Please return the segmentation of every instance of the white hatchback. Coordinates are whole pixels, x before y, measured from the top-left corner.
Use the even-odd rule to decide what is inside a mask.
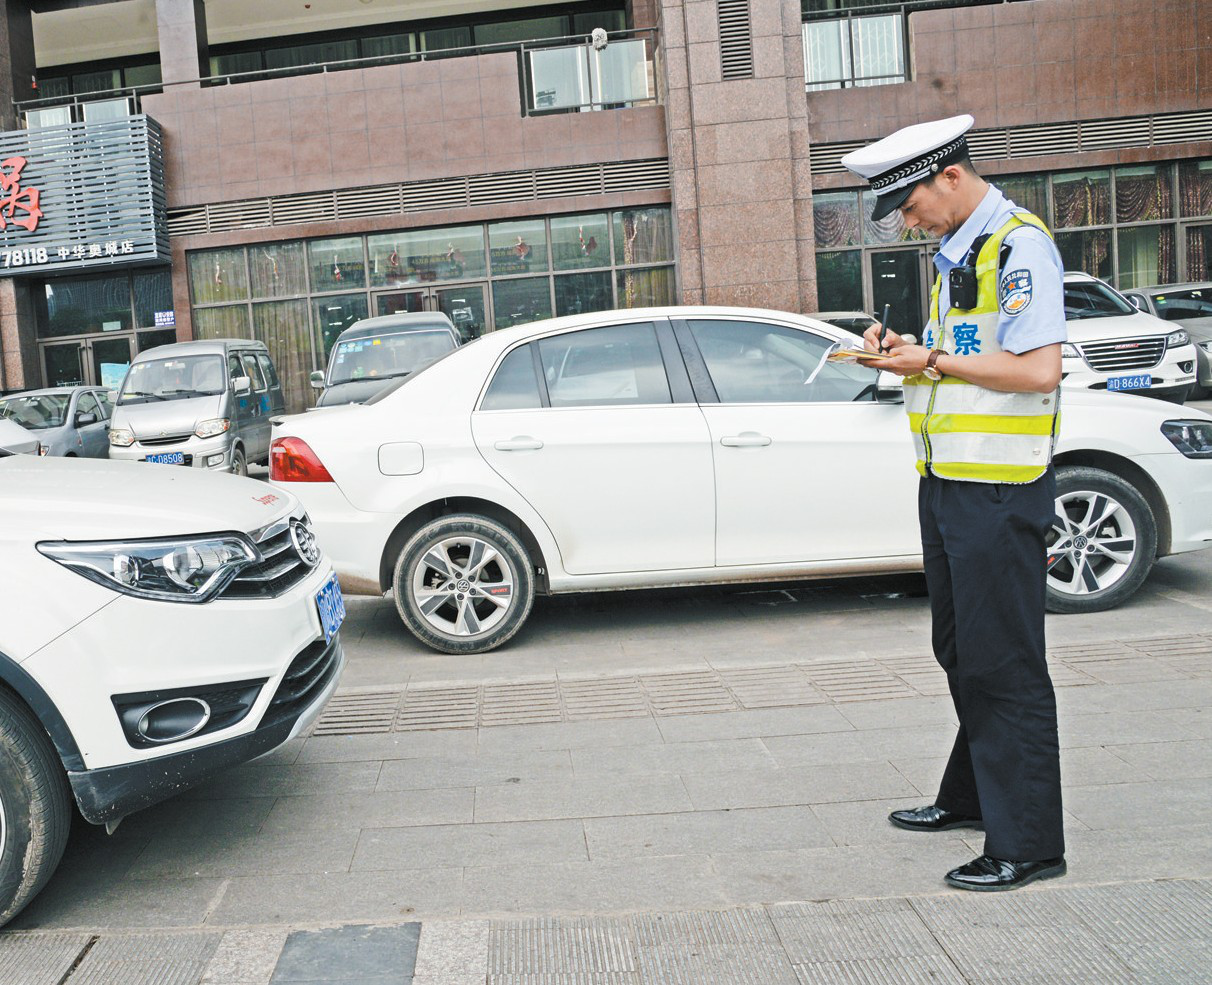
[[[367,403],[278,420],[271,452],[271,481],[303,500],[346,591],[378,595],[394,588],[399,615],[418,638],[442,652],[479,652],[500,645],[522,626],[536,594],[918,570],[921,562],[913,454],[899,381],[852,364],[822,363],[830,346],[853,335],[808,317],[765,310],[685,307],[582,314],[498,331],[457,350]],[[1065,391],[1057,465],[1059,499],[1048,559],[1050,607],[1061,612],[1115,606],[1136,591],[1157,557],[1212,546],[1212,417],[1129,395]]]
[[[344,611],[333,571],[315,543],[306,515],[294,496],[255,481],[189,469],[89,460],[14,456],[0,459],[0,925],[13,917],[48,880],[62,854],[70,824],[72,799],[88,822],[110,825],[223,769],[266,753],[310,726],[336,687],[344,663],[338,629]]]

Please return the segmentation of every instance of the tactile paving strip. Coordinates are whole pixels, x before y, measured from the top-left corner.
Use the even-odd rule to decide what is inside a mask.
[[[942,955],[942,949],[919,916],[905,900],[857,900],[783,905],[771,907],[771,917],[788,954],[795,964],[853,962],[873,958],[897,958],[913,956]]]
[[[102,936],[88,952],[78,966],[64,981],[69,985],[198,985],[209,961],[214,954],[222,935],[218,933],[184,934],[131,934]]]
[[[845,962],[801,964],[794,965],[800,985],[924,985],[967,985],[966,980],[948,959],[941,956],[928,955],[906,957],[895,959],[867,959]]]
[[[3,934],[0,938],[0,981],[7,985],[59,985],[93,939],[90,935]]]
[[[571,917],[567,918],[542,918],[496,922],[490,927],[489,960],[489,981],[495,975],[614,973],[634,973],[637,969],[630,925],[625,919]]]

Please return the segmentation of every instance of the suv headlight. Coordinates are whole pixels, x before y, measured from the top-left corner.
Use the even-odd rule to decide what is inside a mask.
[[[114,446],[121,447],[128,447],[134,443],[135,438],[132,431],[125,429],[112,429],[108,431],[109,443]]]
[[[1062,343],[1061,352],[1063,358],[1081,358],[1081,354],[1076,345],[1069,343]]]
[[[200,603],[208,601],[224,589],[242,568],[258,560],[259,554],[243,536],[232,535],[122,542],[73,543],[69,542],[44,542],[37,545],[39,552],[91,580],[108,588],[136,597],[166,601]]]
[[[1185,345],[1190,343],[1190,336],[1186,330],[1179,329],[1166,336],[1166,348],[1171,348]]]
[[[230,426],[230,419],[211,419],[198,424],[195,431],[195,435],[200,438],[206,438],[221,434],[229,430]]]
[[[1162,432],[1184,456],[1194,459],[1212,459],[1212,422],[1188,420],[1165,421],[1161,427]]]

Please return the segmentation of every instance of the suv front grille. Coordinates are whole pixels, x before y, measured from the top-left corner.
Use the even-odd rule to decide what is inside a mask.
[[[316,640],[298,654],[286,672],[271,702],[259,727],[271,726],[285,720],[297,718],[315,699],[331,681],[338,668],[341,650],[337,633],[327,645],[323,639]]]
[[[192,434],[192,432],[178,435],[147,437],[141,437],[137,439],[137,443],[142,446],[160,446],[172,444],[177,444],[187,440]]]
[[[262,561],[244,568],[222,592],[221,597],[230,599],[251,598],[274,598],[280,596],[304,579],[313,568],[303,561],[293,542],[290,531],[290,518],[286,518],[265,529],[256,543],[263,557]],[[304,517],[301,522],[308,523]]]
[[[1082,344],[1079,347],[1088,363],[1092,368],[1101,372],[1109,372],[1150,368],[1160,362],[1165,350],[1165,337],[1144,337],[1101,341]]]

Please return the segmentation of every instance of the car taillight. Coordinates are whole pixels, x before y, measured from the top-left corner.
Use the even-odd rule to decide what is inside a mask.
[[[295,437],[286,437],[273,440],[270,452],[270,479],[275,481],[292,482],[333,482],[332,477],[313,450],[302,439]]]

